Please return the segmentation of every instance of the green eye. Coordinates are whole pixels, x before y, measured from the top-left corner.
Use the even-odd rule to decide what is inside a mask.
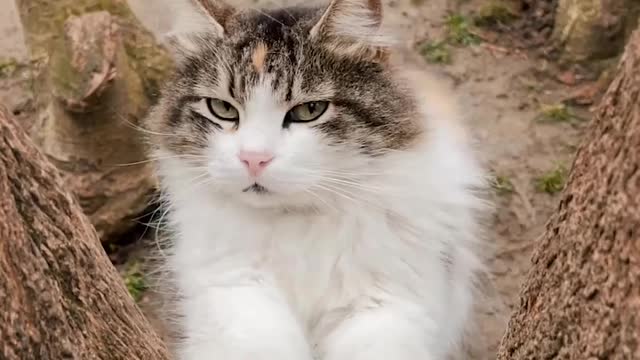
[[[290,110],[287,116],[288,122],[308,122],[313,121],[317,119],[322,115],[323,115],[328,108],[330,102],[322,101],[318,101],[314,102],[310,102],[299,105]]]
[[[227,102],[222,100],[209,98],[206,101],[208,109],[214,116],[222,120],[231,121],[239,121],[239,114],[237,110],[234,106]]]

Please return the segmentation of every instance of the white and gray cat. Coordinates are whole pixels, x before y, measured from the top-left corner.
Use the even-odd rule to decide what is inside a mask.
[[[292,7],[273,10],[239,10],[215,0],[182,1],[182,23],[168,37],[178,68],[147,121],[152,151],[169,208],[168,215],[173,235],[167,264],[179,293],[178,307],[184,339],[177,348],[178,359],[271,360],[443,360],[457,345],[469,323],[477,273],[483,269],[476,250],[482,231],[479,218],[488,208],[478,193],[484,186],[484,173],[476,160],[450,95],[427,74],[406,69],[396,61],[389,38],[381,31],[382,9],[381,0],[335,0],[323,7]]]

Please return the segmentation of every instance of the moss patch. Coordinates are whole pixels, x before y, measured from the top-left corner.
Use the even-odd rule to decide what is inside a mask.
[[[62,35],[65,21],[71,16],[84,14],[95,11],[107,11],[120,19],[123,36],[125,50],[130,60],[131,67],[137,72],[142,81],[145,95],[150,99],[155,99],[159,91],[160,85],[173,69],[173,63],[163,48],[157,45],[152,34],[142,27],[125,1],[101,0],[17,0],[20,15],[25,31],[26,40],[33,58],[43,63],[35,68],[39,69],[35,75],[35,87],[38,94],[48,94],[47,80],[48,76],[46,72],[48,65],[46,61],[53,52],[51,48],[57,44]]]
[[[490,0],[479,9],[478,13],[474,18],[474,24],[478,26],[493,26],[501,24],[507,24],[516,19],[519,15],[514,8],[513,3],[510,3],[504,0]]]

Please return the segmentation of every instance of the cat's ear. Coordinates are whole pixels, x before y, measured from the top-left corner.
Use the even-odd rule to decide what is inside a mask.
[[[346,52],[367,53],[384,49],[392,43],[391,38],[383,33],[381,29],[382,21],[382,0],[332,0],[330,4],[319,20],[310,31],[310,37],[326,42],[336,49]]]
[[[198,43],[202,39],[203,35],[212,35],[218,37],[224,37],[226,32],[226,26],[230,18],[235,14],[236,10],[231,6],[221,0],[174,0],[168,2],[168,6],[167,11],[171,11],[174,14],[172,28],[169,32],[164,35],[164,42],[178,60],[196,52],[200,47]]]

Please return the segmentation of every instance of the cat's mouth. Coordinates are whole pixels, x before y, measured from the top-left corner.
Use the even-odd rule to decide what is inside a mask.
[[[270,193],[269,192],[269,190],[263,186],[257,183],[254,183],[254,184],[242,190],[245,193],[266,194]]]

